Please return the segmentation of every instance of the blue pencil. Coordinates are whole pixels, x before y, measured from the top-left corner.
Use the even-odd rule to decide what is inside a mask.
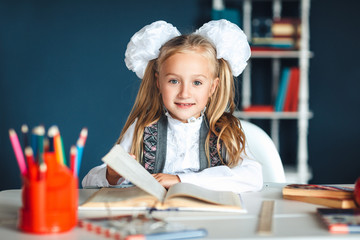
[[[76,158],[74,166],[74,171],[75,175],[78,175],[79,173],[79,171],[81,163],[83,152],[84,147],[84,143],[80,138],[77,142],[76,146],[77,152]]]

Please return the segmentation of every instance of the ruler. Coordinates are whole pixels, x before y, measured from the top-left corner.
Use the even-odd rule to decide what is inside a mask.
[[[274,207],[274,200],[264,200],[262,203],[261,209],[259,217],[258,227],[257,229],[257,233],[261,235],[268,235],[272,234],[272,223]]]

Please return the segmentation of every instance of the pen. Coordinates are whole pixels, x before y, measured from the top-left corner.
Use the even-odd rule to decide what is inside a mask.
[[[18,137],[14,129],[10,129],[9,131],[9,135],[12,146],[18,163],[20,170],[21,174],[24,175],[27,173],[27,169],[24,157],[20,144]]]
[[[201,238],[206,237],[207,233],[206,229],[197,229],[193,230],[187,230],[171,232],[164,232],[158,233],[146,234],[130,235],[125,238],[125,240],[167,240],[186,239],[197,238]]]

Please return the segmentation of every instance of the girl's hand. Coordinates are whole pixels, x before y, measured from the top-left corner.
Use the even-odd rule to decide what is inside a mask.
[[[121,175],[120,175],[110,167],[108,166],[107,165],[106,178],[110,185],[116,185],[118,181],[121,177]],[[129,153],[129,155],[131,155],[135,160],[136,158],[137,157],[133,154]]]
[[[119,175],[116,171],[111,168],[112,167],[107,166],[106,174],[106,178],[110,185],[116,185],[118,181],[121,177],[121,175]]]
[[[167,189],[171,187],[173,185],[180,182],[180,178],[176,175],[166,174],[162,173],[158,173],[156,174],[152,174],[152,175],[161,185]]]

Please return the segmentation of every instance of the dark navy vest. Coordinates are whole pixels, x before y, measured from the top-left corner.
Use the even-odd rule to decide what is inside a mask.
[[[143,156],[142,165],[151,173],[161,173],[165,165],[166,158],[167,138],[167,123],[168,125],[167,117],[163,115],[159,120],[159,121],[145,128],[143,138]],[[200,171],[204,169],[209,167],[208,161],[206,157],[205,148],[205,140],[209,130],[208,126],[204,115],[203,120],[200,128],[199,141],[199,159]],[[218,153],[216,146],[217,140],[217,136],[212,132],[209,141],[210,167],[223,165]],[[222,150],[222,143],[220,140],[220,153]]]

